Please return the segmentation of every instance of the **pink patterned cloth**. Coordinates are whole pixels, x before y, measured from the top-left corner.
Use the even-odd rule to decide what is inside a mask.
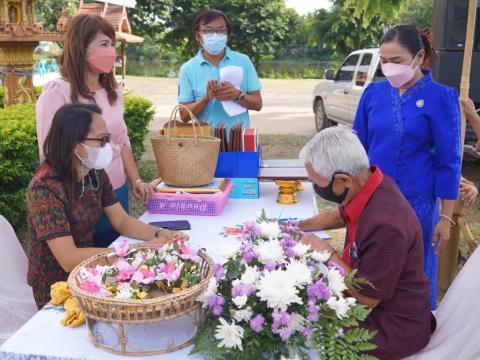
[[[101,108],[108,130],[111,134],[111,145],[113,149],[113,156],[112,163],[105,169],[115,190],[119,188],[126,182],[126,176],[121,156],[121,150],[125,145],[131,148],[126,125],[123,117],[124,111],[123,97],[120,90],[117,89],[118,98],[112,107],[109,102],[107,92],[103,89],[96,91],[94,97],[97,105]],[[70,95],[70,83],[62,79],[56,79],[46,84],[41,94],[36,103],[36,125],[40,157],[41,163],[45,160],[43,152],[43,145],[51,125],[54,115],[59,108],[63,105],[71,102]]]

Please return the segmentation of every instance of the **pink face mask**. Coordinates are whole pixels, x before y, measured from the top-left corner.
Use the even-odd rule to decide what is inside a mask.
[[[90,51],[87,57],[87,61],[93,71],[100,74],[103,73],[110,73],[113,69],[116,58],[116,51],[114,47],[109,46],[107,47],[103,47],[95,48],[94,50]]]
[[[411,64],[409,65],[390,63],[381,64],[381,68],[383,73],[391,85],[396,88],[399,88],[409,82],[414,77],[416,69],[417,68],[413,69],[412,66],[416,59],[416,55]]]

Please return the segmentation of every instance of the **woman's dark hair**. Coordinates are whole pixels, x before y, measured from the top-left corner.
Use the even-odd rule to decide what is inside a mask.
[[[433,50],[431,33],[429,29],[417,29],[416,27],[409,25],[397,25],[387,31],[383,36],[379,44],[388,43],[395,41],[410,52],[413,58],[421,50],[425,50],[425,61],[423,65],[424,67],[428,68],[431,62],[436,56],[434,48]]]
[[[205,10],[200,13],[195,17],[193,25],[193,30],[194,36],[198,30],[199,32],[200,25],[205,24],[207,24],[216,19],[219,17],[223,17],[226,23],[228,34],[229,35],[230,35],[232,31],[232,27],[230,22],[227,17],[222,11],[214,9],[208,9],[210,10]]]
[[[63,52],[61,58],[61,74],[70,83],[71,89],[71,102],[79,102],[79,96],[92,101],[95,101],[93,93],[88,89],[85,78],[86,71],[88,66],[87,61],[87,48],[99,31],[115,42],[115,30],[110,23],[98,15],[81,14],[74,17],[69,21],[64,43]],[[107,92],[110,105],[114,104],[118,97],[116,90],[118,85],[115,79],[113,71],[107,74],[100,74],[99,79],[100,84]]]
[[[88,135],[93,119],[93,114],[101,114],[101,110],[97,105],[91,104],[80,104],[76,103],[63,105],[55,114],[48,134],[44,143],[43,151],[47,162],[52,166],[56,176],[62,183],[64,187],[67,199],[67,203],[70,208],[73,204],[75,196],[75,184],[78,183],[78,174],[76,168],[78,159],[74,153],[76,145],[84,140]]]

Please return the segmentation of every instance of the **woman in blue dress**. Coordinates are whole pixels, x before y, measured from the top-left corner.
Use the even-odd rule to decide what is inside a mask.
[[[461,169],[461,123],[459,103],[456,90],[433,81],[430,71],[419,68],[435,54],[428,37],[421,34],[414,26],[398,25],[387,31],[382,38],[380,44],[380,54],[382,71],[388,81],[373,82],[365,90],[360,101],[354,123],[354,127],[369,156],[371,163],[379,166],[383,172],[393,178],[415,211],[423,228],[424,252],[424,267],[431,286],[430,300],[432,311],[436,306],[437,268],[437,256],[449,238],[452,214],[458,194]]]

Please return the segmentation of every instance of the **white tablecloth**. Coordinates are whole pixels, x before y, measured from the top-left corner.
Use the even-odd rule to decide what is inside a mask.
[[[164,220],[175,220],[186,219],[191,223],[192,229],[186,232],[190,235],[190,242],[200,247],[205,248],[215,261],[221,261],[218,255],[218,248],[221,243],[236,241],[233,237],[224,237],[220,235],[224,227],[230,227],[248,221],[254,220],[257,212],[265,209],[268,217],[283,218],[295,217],[300,218],[310,217],[316,213],[316,206],[311,183],[304,183],[305,190],[298,194],[300,202],[294,205],[281,205],[275,202],[278,191],[277,185],[270,183],[260,183],[260,199],[254,200],[229,200],[221,214],[216,217],[186,216],[152,214],[147,212],[139,218],[145,222]],[[0,348],[0,359],[17,360],[27,359],[31,360],[88,359],[133,359],[129,357],[117,356],[98,349],[91,344],[87,337],[87,329],[85,325],[72,329],[63,326],[59,323],[65,314],[61,311],[50,307],[40,311],[6,342]],[[201,359],[200,356],[187,356],[192,347],[188,347],[170,354],[148,357],[148,359],[174,360],[193,359]],[[138,240],[127,239],[132,243]],[[125,237],[121,237],[117,241],[121,240]]]

